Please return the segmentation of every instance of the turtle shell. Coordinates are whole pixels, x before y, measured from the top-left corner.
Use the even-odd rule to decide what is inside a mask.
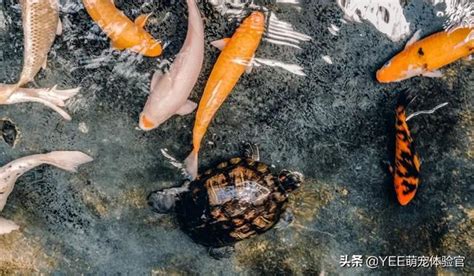
[[[229,245],[268,230],[278,221],[287,201],[287,195],[280,183],[278,177],[273,175],[266,164],[250,159],[234,158],[226,162],[221,163],[214,169],[209,170],[190,183],[189,191],[181,195],[176,206],[179,221],[183,229],[197,242],[208,246],[217,247]]]

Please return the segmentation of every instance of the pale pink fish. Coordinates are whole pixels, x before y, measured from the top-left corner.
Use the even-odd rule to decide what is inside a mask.
[[[151,83],[150,94],[143,110],[140,116],[139,125],[142,130],[148,131],[156,128],[175,114],[184,115],[191,113],[198,105],[194,102],[187,100],[198,79],[202,67],[204,55],[204,28],[200,12],[195,0],[187,0],[188,8],[188,27],[186,39],[181,49],[167,73],[163,74],[159,71],[155,72]]]
[[[35,92],[33,89],[25,90],[19,90],[19,88],[32,81],[36,75],[41,69],[46,67],[48,54],[55,39],[56,35],[60,33],[62,29],[59,17],[59,8],[57,0],[20,0],[22,15],[22,19],[24,39],[23,68],[19,79],[16,84],[4,85],[0,85],[0,104],[10,104],[22,102],[39,102],[51,107],[56,106],[55,99],[59,97],[63,101],[73,96],[79,92],[79,88],[61,91],[54,88],[50,89],[39,89]],[[67,119],[71,119],[67,113],[63,112],[60,114]],[[51,90],[54,95],[48,96],[46,92]],[[11,96],[15,96],[15,100],[9,100]],[[52,108],[57,111],[59,108]],[[59,96],[62,92],[64,94]]]
[[[36,167],[44,164],[48,164],[70,172],[76,172],[78,167],[83,164],[90,162],[93,160],[90,156],[78,151],[57,151],[49,153],[33,155],[17,159],[0,168],[0,211],[2,211],[7,201],[7,199],[13,189],[17,179],[26,172]],[[0,235],[7,234],[15,230],[20,229],[18,225],[11,221],[0,217]]]

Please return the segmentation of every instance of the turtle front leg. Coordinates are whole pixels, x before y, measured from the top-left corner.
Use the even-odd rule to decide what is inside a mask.
[[[153,192],[148,196],[148,203],[150,207],[152,207],[153,211],[163,214],[169,213],[173,211],[176,205],[176,201],[177,201],[180,194],[189,191],[189,182],[186,182],[183,186],[179,187],[169,188]]]
[[[1,217],[0,218],[0,235],[8,234],[11,233],[11,232],[19,229],[19,227],[17,224],[10,220],[5,219]]]
[[[230,258],[233,254],[235,251],[235,250],[234,246],[227,246],[223,247],[218,247],[220,248],[210,247],[208,251],[208,252],[211,257],[217,260],[226,259]]]
[[[277,229],[285,229],[289,227],[293,222],[295,218],[293,213],[291,209],[287,209],[281,214],[280,219],[276,224],[275,227]]]

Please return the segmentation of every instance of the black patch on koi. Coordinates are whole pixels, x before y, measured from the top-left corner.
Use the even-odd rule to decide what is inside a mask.
[[[418,53],[420,56],[424,56],[424,52],[422,48],[421,47],[418,49]]]
[[[397,134],[402,134],[403,137],[402,138],[403,141],[411,141],[409,136],[407,132],[404,130],[397,129]]]
[[[405,180],[403,180],[402,185],[406,187],[407,189],[408,190],[404,190],[403,193],[405,195],[412,193],[417,190],[417,185],[412,184],[408,182]]]

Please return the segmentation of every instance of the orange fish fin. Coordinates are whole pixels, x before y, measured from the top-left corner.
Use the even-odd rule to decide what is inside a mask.
[[[149,13],[147,14],[143,14],[139,16],[136,18],[134,23],[139,27],[142,28],[144,28],[146,24],[148,19],[152,14],[153,13]]]
[[[176,114],[181,115],[181,116],[189,114],[195,110],[198,104],[190,100],[187,100],[185,104],[179,108]]]
[[[420,29],[416,31],[413,35],[408,41],[405,46],[405,48],[406,48],[413,44],[420,39],[421,29]]]
[[[230,40],[230,38],[222,38],[224,39],[216,40],[211,42],[211,45],[217,48],[222,51]]]

